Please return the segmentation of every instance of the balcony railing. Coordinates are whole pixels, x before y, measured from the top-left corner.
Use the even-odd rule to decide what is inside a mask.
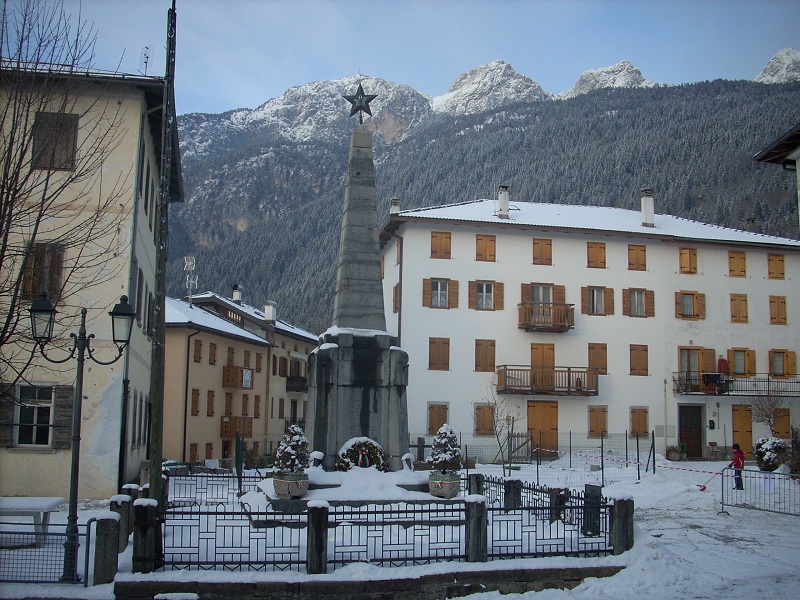
[[[782,377],[764,373],[756,373],[749,376],[737,376],[719,373],[683,372],[673,374],[673,390],[675,394],[684,395],[698,394],[703,395],[760,396],[800,397],[800,380],[797,376],[787,377]]]
[[[574,304],[548,304],[523,302],[518,305],[519,318],[518,323],[519,328],[529,332],[551,332],[562,333],[574,328]]]
[[[497,369],[497,392],[505,394],[526,394],[568,396],[593,396],[598,394],[598,375],[596,369],[584,367],[563,367],[559,366],[545,367],[522,365],[499,365]]]
[[[246,416],[234,416],[230,415],[220,417],[220,438],[225,439],[234,439],[237,433],[244,438],[249,438],[253,437],[253,418]]]
[[[286,392],[308,392],[308,382],[306,376],[288,376],[286,379]]]

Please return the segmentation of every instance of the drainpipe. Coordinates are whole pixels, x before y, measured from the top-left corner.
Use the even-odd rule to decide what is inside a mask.
[[[184,402],[183,421],[182,444],[182,462],[186,462],[186,445],[188,421],[189,385],[189,378],[191,342],[191,338],[200,333],[199,329],[187,337],[186,350],[185,378],[184,389]]]
[[[134,267],[136,263],[136,239],[138,231],[138,205],[141,198],[141,178],[143,167],[141,160],[146,118],[152,113],[163,109],[163,104],[143,112],[140,118],[139,137],[139,145],[136,158],[137,164],[135,171],[136,175],[134,194],[134,203],[130,258],[129,263],[129,273],[128,290],[133,291],[137,280],[137,274]],[[130,351],[125,353],[123,368],[123,388],[120,431],[120,441],[118,461],[118,491],[122,492],[122,486],[126,483],[127,453],[127,429],[128,409],[130,397],[129,381],[129,371]],[[132,295],[132,304],[136,303],[136,295]]]

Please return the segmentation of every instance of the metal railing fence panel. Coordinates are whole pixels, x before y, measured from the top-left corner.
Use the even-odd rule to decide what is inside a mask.
[[[721,485],[721,510],[725,512],[725,507],[745,508],[790,515],[800,516],[800,474],[791,474],[768,472],[752,469],[741,469],[741,489],[735,489],[737,485],[736,469],[726,468],[722,470]]]
[[[0,582],[11,583],[82,583],[88,585],[88,567],[92,520],[88,523],[79,525],[78,539],[79,549],[78,571],[75,578],[61,579],[64,572],[65,543],[68,537],[66,530],[67,525],[50,523],[46,533],[34,533],[33,527],[29,522],[9,521],[0,522]]]

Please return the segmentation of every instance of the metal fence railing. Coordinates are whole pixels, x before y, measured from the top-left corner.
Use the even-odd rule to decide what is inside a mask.
[[[238,504],[238,500],[240,491],[239,478],[235,473],[203,473],[191,474],[187,473],[182,475],[169,475],[168,480],[168,498],[169,506],[176,506],[188,504]],[[241,494],[257,490],[257,485],[265,476],[244,474],[241,477]]]
[[[721,485],[721,511],[725,511],[726,507],[746,508],[791,515],[800,516],[800,475],[769,472],[752,469],[741,469],[741,489],[737,489],[737,469],[727,468],[722,470]]]
[[[9,583],[82,583],[86,587],[89,582],[89,549],[91,545],[91,530],[95,519],[90,519],[87,523],[78,525],[78,562],[76,572],[65,573],[65,543],[70,535],[66,533],[66,524],[49,524],[46,532],[34,532],[33,526],[30,522],[12,521],[0,521],[0,582]]]

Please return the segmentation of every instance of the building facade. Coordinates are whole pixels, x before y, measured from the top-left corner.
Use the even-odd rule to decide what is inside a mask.
[[[147,430],[150,383],[151,322],[155,276],[158,192],[161,179],[162,116],[165,84],[162,78],[100,74],[60,75],[3,71],[3,103],[20,96],[19,77],[28,78],[30,94],[49,94],[30,103],[38,107],[23,118],[16,116],[16,126],[28,126],[32,140],[28,150],[34,188],[46,180],[51,190],[61,186],[54,200],[56,208],[35,226],[12,226],[8,237],[20,250],[17,259],[2,264],[4,282],[14,278],[28,256],[17,306],[9,306],[11,295],[0,300],[0,311],[18,313],[25,333],[16,339],[19,357],[34,350],[25,321],[32,298],[45,290],[58,309],[54,341],[45,349],[52,359],[66,359],[72,344],[69,334],[77,331],[81,306],[85,307],[92,351],[99,360],[108,361],[118,354],[111,337],[110,309],[126,294],[136,311],[136,324],[124,357],[109,367],[86,362],[83,392],[79,497],[101,498],[116,494],[123,483],[135,480],[147,455]],[[19,377],[6,381],[0,414],[0,495],[41,495],[66,496],[69,489],[72,415],[76,363],[73,359],[56,366],[37,356]],[[174,138],[167,202],[182,200],[179,148]],[[93,228],[87,243],[78,245],[73,238],[75,223],[89,223]]]
[[[488,445],[494,441],[494,417],[514,418],[515,430],[532,432],[534,443],[557,453],[568,431],[576,438],[599,438],[610,433],[646,436],[655,431],[657,449],[683,444],[691,457],[708,456],[711,442],[723,449],[738,441],[747,452],[757,438],[770,432],[751,417],[753,395],[781,398],[775,433],[788,438],[789,423],[800,423],[800,384],[796,369],[796,353],[800,344],[800,302],[796,301],[800,268],[800,242],[714,226],[655,213],[652,192],[644,190],[641,212],[605,207],[509,202],[508,189],[502,187],[498,199],[404,211],[394,205],[381,233],[387,327],[409,354],[408,400],[410,437],[431,435],[447,421],[468,445]]]

